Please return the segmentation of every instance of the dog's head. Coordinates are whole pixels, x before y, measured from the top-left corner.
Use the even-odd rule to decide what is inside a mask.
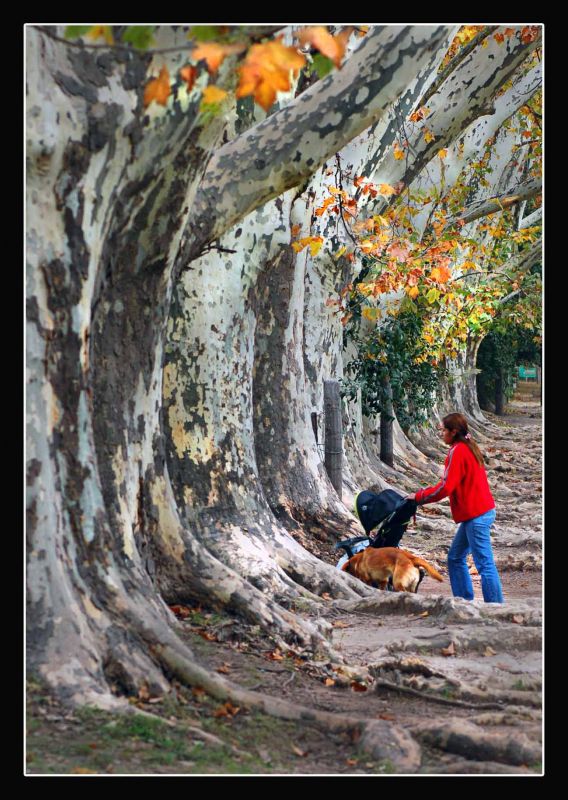
[[[342,565],[341,569],[355,576],[358,576],[358,568],[359,562],[364,552],[359,552],[350,558],[346,563]]]

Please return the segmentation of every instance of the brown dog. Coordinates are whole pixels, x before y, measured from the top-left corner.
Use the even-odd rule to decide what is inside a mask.
[[[394,591],[403,591],[416,592],[421,581],[424,576],[424,570],[432,577],[440,582],[444,579],[434,568],[421,558],[407,551],[393,547],[374,548],[370,546],[364,550],[355,554],[341,568],[369,585],[377,584],[379,589],[386,589],[390,578]]]

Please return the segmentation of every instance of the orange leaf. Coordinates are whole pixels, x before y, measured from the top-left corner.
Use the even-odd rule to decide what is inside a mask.
[[[326,27],[319,26],[300,29],[298,36],[299,40],[302,45],[310,44],[331,60],[339,69],[345,50],[346,44],[352,29],[348,29],[335,37],[327,31]]]
[[[328,601],[333,599],[331,595],[329,593],[325,592],[320,596],[325,600],[329,600]]]
[[[393,714],[387,713],[380,713],[379,715],[378,713],[378,718],[392,721],[396,719],[396,718]]]
[[[171,92],[169,72],[165,65],[161,70],[158,77],[149,81],[144,90],[144,107],[147,107],[153,101],[165,106]]]
[[[446,283],[451,276],[451,272],[448,268],[444,266],[433,268],[430,274],[430,278],[440,283]]]
[[[230,671],[230,666],[225,663],[216,669],[217,673],[228,674]]]
[[[256,102],[267,112],[275,101],[277,91],[288,91],[290,87],[290,72],[296,75],[305,64],[307,59],[294,48],[285,46],[279,39],[267,43],[253,45],[248,52],[244,63],[239,70],[240,80],[236,93],[237,99],[253,94]]]
[[[504,35],[500,33],[495,33],[493,38],[500,44],[504,42]]]
[[[299,234],[301,230],[302,226],[299,224],[292,225],[291,232],[292,236],[295,236]]]
[[[181,78],[187,83],[187,89],[188,93],[192,89],[198,74],[198,69],[190,65],[186,65],[185,67],[181,69],[179,73]]]
[[[184,619],[191,615],[190,609],[185,606],[181,605],[173,605],[169,607],[175,615],[179,618]]]
[[[361,683],[356,681],[352,681],[350,685],[353,690],[357,692],[366,692],[368,689],[368,687]]]
[[[441,654],[447,657],[451,656],[456,654],[454,643],[453,640],[448,647],[441,650]]]
[[[331,686],[335,685],[335,681],[334,680],[330,678],[326,678],[324,682],[324,685],[329,686]]]
[[[246,49],[244,44],[223,45],[212,42],[206,42],[198,45],[193,51],[191,55],[192,60],[196,61],[205,60],[206,62],[208,71],[212,73],[216,72],[226,57],[230,55],[239,53]]]
[[[379,184],[378,191],[382,196],[386,197],[397,194],[396,189],[388,184],[381,183],[383,184]]]

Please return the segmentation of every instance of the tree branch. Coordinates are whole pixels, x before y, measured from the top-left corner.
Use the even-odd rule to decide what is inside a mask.
[[[397,96],[405,89],[416,72],[423,67],[448,31],[445,26],[376,26],[365,38],[343,67],[308,89],[288,105],[219,149],[214,155],[209,169],[195,199],[194,210],[186,230],[188,246],[194,252],[196,242],[202,244],[218,237],[254,209],[298,184],[352,139],[379,119]]]
[[[448,220],[448,225],[453,225],[461,221],[468,223],[473,221],[481,217],[504,210],[521,201],[537,195],[542,189],[541,181],[535,179],[518,185],[513,191],[508,191],[505,194],[477,201],[468,206],[459,214],[453,217]]]

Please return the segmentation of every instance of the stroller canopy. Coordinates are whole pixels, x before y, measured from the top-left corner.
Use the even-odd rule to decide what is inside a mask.
[[[382,523],[389,515],[393,515],[388,524],[405,525],[416,512],[416,503],[410,500],[406,500],[404,496],[394,490],[388,489],[376,494],[366,490],[357,494],[355,498],[355,512],[367,534]]]

